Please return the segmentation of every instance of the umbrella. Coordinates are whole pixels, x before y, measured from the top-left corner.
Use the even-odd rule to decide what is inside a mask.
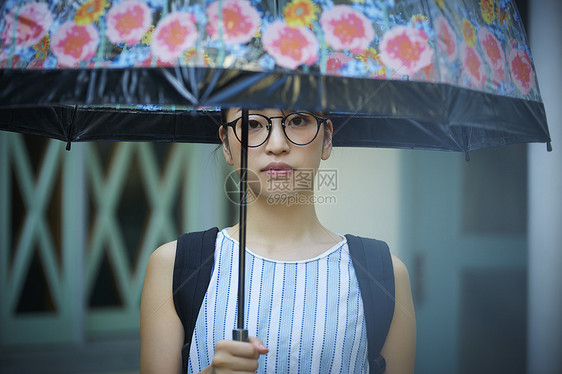
[[[445,150],[467,152],[491,146],[528,142],[545,142],[550,150],[550,138],[531,55],[519,14],[511,1],[392,0],[335,2],[328,0],[259,1],[235,0],[187,2],[182,1],[88,0],[83,2],[6,0],[0,14],[0,129],[47,136],[69,143],[80,141],[167,141],[217,143],[218,107],[264,108],[269,107],[319,111],[329,114],[334,123],[334,146],[388,147]],[[240,230],[240,249],[245,247],[244,233]],[[246,203],[241,203],[241,227]],[[240,306],[239,322],[244,320]]]

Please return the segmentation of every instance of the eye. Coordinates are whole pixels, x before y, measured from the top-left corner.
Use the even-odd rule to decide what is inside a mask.
[[[309,115],[303,114],[295,114],[293,115],[287,119],[287,126],[294,127],[304,127],[309,125],[313,123],[313,117]]]
[[[260,121],[256,120],[249,120],[248,125],[249,130],[255,130],[260,129],[264,126],[263,125]]]

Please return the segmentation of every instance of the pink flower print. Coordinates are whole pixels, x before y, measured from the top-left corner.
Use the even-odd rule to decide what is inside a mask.
[[[493,80],[496,84],[503,80],[505,76],[505,55],[501,45],[495,36],[486,28],[481,28],[478,32],[478,39],[484,54],[485,60],[490,67],[494,74]]]
[[[433,51],[428,44],[425,34],[414,28],[403,26],[396,26],[384,34],[380,45],[381,59],[385,65],[404,75],[411,75],[431,64],[433,56]]]
[[[469,46],[463,41],[461,48],[461,57],[463,66],[463,70],[467,74],[469,81],[471,85],[477,88],[482,88],[487,78],[483,62],[481,58],[478,54],[475,48]]]
[[[228,43],[237,44],[243,44],[248,42],[258,33],[261,20],[259,13],[247,0],[226,0],[222,2],[223,40]],[[209,20],[207,24],[206,29],[211,38],[216,39],[220,39],[219,26],[219,6],[218,2],[214,2],[207,8],[206,12]]]
[[[514,49],[509,53],[508,60],[512,78],[515,85],[523,95],[527,95],[535,85],[535,76],[533,68],[531,64],[530,59],[526,52],[518,49]]]
[[[20,7],[19,12],[17,7],[11,10],[4,18],[5,27],[1,35],[5,45],[11,45],[13,40],[15,30],[15,38],[16,48],[25,48],[30,47],[38,43],[46,35],[53,20],[52,14],[45,3],[30,2]],[[16,19],[17,12],[17,21]]]
[[[446,18],[441,15],[438,20],[438,34],[439,44],[441,51],[445,53],[449,61],[453,61],[456,57],[457,52],[457,48],[456,35]]]
[[[264,48],[275,60],[278,65],[284,67],[291,69],[295,69],[302,64],[312,65],[318,60],[318,43],[314,35],[311,30],[305,27],[294,28],[289,26],[284,21],[276,21],[268,27],[262,38]]]
[[[126,0],[114,6],[108,11],[106,22],[107,25],[106,34],[108,40],[115,44],[124,42],[129,46],[137,44],[150,28],[152,21],[152,16],[149,6],[142,2],[137,0]]]
[[[195,24],[195,18],[191,13],[177,12],[172,12],[165,17],[159,22],[152,35],[151,50],[154,55],[164,62],[170,62],[179,57],[186,50],[193,47],[198,36]]]
[[[327,57],[326,71],[331,74],[335,75],[339,75],[338,70],[347,64],[352,58],[344,53],[338,52],[334,52]]]
[[[79,26],[72,20],[61,25],[56,31],[51,40],[51,50],[58,60],[58,65],[70,67],[78,65],[82,61],[88,61],[95,55],[99,39],[98,32],[94,26],[90,24]]]
[[[333,49],[338,50],[350,49],[355,54],[361,53],[368,48],[370,44],[374,39],[375,33],[372,25],[368,18],[359,12],[346,5],[337,5],[323,12],[320,19],[320,23],[324,32],[326,41]]]

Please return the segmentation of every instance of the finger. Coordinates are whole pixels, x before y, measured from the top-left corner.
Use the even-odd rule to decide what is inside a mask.
[[[215,352],[220,351],[224,351],[229,353],[230,355],[239,357],[256,359],[259,357],[259,353],[256,347],[252,344],[248,342],[241,342],[229,340],[222,340],[216,343]]]
[[[218,369],[227,369],[231,371],[242,372],[255,372],[258,368],[258,363],[257,359],[233,356],[226,354],[221,355],[216,355],[213,359],[212,366]]]
[[[259,354],[264,354],[268,352],[269,350],[262,341],[259,337],[249,337],[249,342],[253,344]]]

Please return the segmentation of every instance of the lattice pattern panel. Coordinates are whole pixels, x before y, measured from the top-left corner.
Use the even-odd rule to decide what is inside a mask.
[[[77,335],[77,316],[80,303],[71,303],[79,295],[76,282],[71,282],[71,278],[76,277],[77,271],[75,264],[80,262],[79,251],[72,250],[78,243],[75,230],[69,224],[68,208],[75,203],[72,197],[79,197],[73,189],[80,185],[71,183],[79,171],[80,150],[75,158],[63,158],[64,146],[61,142],[44,140],[30,136],[26,137],[16,134],[0,134],[0,203],[1,207],[0,226],[0,307],[1,343],[8,343],[74,340]],[[78,213],[73,219],[80,226],[80,218]]]
[[[126,143],[74,144],[70,153],[65,152],[63,143],[14,134],[0,134],[0,244],[1,341],[4,345],[22,342],[77,341],[85,337],[138,331],[140,299],[146,263],[153,250],[163,243],[175,239],[180,232],[203,229],[211,225],[224,225],[231,212],[223,195],[225,168],[219,157],[212,157],[213,146],[177,144]]]

